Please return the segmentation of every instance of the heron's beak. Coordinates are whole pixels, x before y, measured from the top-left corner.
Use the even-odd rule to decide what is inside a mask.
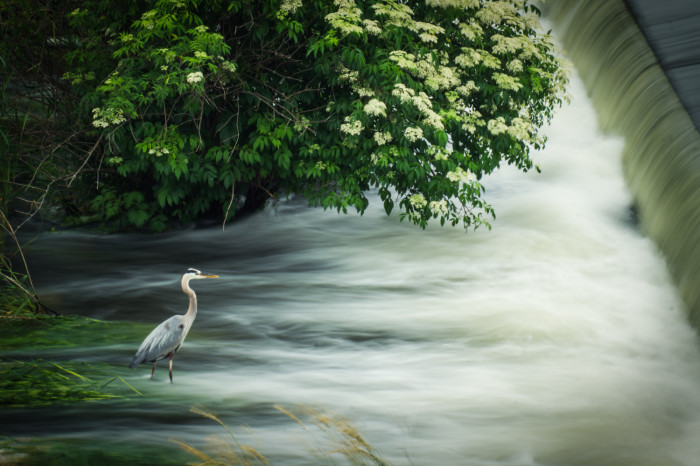
[[[218,275],[208,274],[201,274],[200,277],[205,278],[219,278],[219,276]]]

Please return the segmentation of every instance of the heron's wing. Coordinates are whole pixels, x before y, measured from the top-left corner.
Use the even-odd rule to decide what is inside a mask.
[[[176,315],[163,322],[159,325],[144,339],[132,361],[130,367],[135,367],[143,362],[154,362],[165,357],[171,352],[177,349],[182,343],[186,334],[182,316]]]

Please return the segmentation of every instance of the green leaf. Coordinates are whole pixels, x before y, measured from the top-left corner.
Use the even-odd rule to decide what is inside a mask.
[[[434,134],[437,145],[441,147],[446,147],[449,140],[447,133],[443,131],[439,130],[434,132]]]
[[[141,227],[148,221],[150,216],[146,211],[142,210],[129,210],[127,213],[127,217],[130,222],[137,227]]]
[[[393,210],[394,204],[393,200],[390,198],[386,198],[383,203],[385,211],[387,215],[391,214],[392,210]]]

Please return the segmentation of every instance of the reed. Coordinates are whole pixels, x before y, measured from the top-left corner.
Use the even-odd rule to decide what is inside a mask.
[[[213,413],[197,407],[193,407],[190,411],[210,419],[218,423],[226,430],[227,434],[224,438],[214,438],[209,447],[210,453],[179,440],[171,438],[170,441],[180,446],[184,451],[197,457],[201,461],[189,464],[199,466],[234,465],[250,466],[265,465],[269,464],[267,458],[259,452],[257,448],[250,445],[240,443],[235,434],[226,423]]]
[[[386,460],[381,458],[377,452],[365,439],[358,429],[349,419],[326,410],[308,406],[297,407],[294,411],[275,404],[274,408],[295,422],[320,445],[309,452],[315,457],[314,464],[335,464],[334,458],[340,454],[349,464],[360,466],[370,465],[385,466],[391,464]],[[197,466],[235,465],[250,466],[266,465],[270,462],[260,451],[258,447],[240,443],[232,429],[216,415],[203,409],[195,407],[191,411],[213,420],[221,425],[227,432],[226,438],[216,438],[208,448],[211,451],[205,451],[180,440],[170,439],[185,451],[197,457],[200,461],[190,464]],[[322,434],[320,441],[317,434]]]

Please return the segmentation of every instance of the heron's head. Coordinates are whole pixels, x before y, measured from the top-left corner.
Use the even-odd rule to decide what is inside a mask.
[[[218,275],[208,274],[204,273],[199,270],[193,268],[189,268],[185,273],[183,276],[183,278],[187,277],[187,279],[194,279],[215,278],[219,278]]]

